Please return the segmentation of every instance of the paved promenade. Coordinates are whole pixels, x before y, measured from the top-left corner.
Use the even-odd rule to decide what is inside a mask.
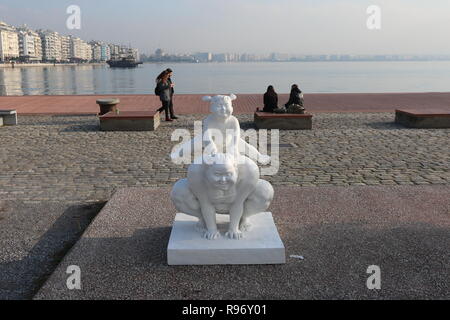
[[[172,163],[168,157],[175,143],[169,140],[175,128],[193,128],[193,121],[203,119],[202,115],[183,116],[173,124],[164,122],[156,132],[100,132],[97,116],[21,116],[19,126],[0,128],[0,138],[2,142],[0,182],[0,198],[7,200],[19,199],[27,201],[72,200],[77,201],[109,199],[116,188],[137,186],[154,187],[169,186],[186,175],[186,168]],[[277,175],[266,177],[275,185],[310,186],[391,185],[450,184],[450,130],[424,130],[406,129],[393,123],[394,115],[389,113],[322,113],[315,116],[314,129],[310,131],[280,131],[280,169]],[[253,115],[238,115],[242,128],[253,128]]]
[[[184,300],[245,299],[450,299],[449,267],[450,220],[446,210],[450,205],[446,186],[401,186],[375,187],[275,187],[275,197],[271,207],[276,225],[286,249],[286,265],[185,266],[167,266],[166,250],[176,209],[168,197],[169,189],[128,188],[119,190],[96,218],[35,297],[35,299],[180,299]],[[82,269],[82,290],[67,290],[67,267],[75,264]],[[367,267],[374,264],[381,267],[381,290],[367,290]],[[292,255],[303,256],[303,260],[289,257]]]
[[[169,188],[177,180],[186,176],[186,167],[174,165],[167,156],[176,142],[169,141],[174,128],[192,128],[194,120],[203,119],[203,114],[183,115],[174,123],[163,122],[156,132],[100,132],[97,116],[91,115],[21,115],[18,126],[1,127],[0,176],[0,299],[29,299],[34,295],[82,233],[102,206],[119,188],[134,187],[154,188],[161,187]],[[450,129],[430,130],[407,129],[393,123],[394,113],[347,112],[331,113],[314,113],[314,128],[310,131],[280,131],[280,169],[277,175],[264,177],[279,190],[306,190],[313,195],[327,189],[337,194],[337,199],[342,202],[341,196],[344,192],[351,199],[350,189],[366,194],[372,199],[372,186],[386,193],[385,188],[398,188],[400,201],[421,196],[424,209],[416,212],[428,212],[427,205],[435,209],[448,221],[448,205],[440,200],[450,191]],[[409,248],[412,242],[419,245],[423,239],[434,239],[419,250],[401,249],[401,258],[417,255],[422,258],[422,252],[436,252],[447,239],[448,229],[425,229],[404,231],[392,224],[397,233],[387,237],[389,245],[379,252],[376,246],[371,249],[379,255],[390,254],[399,237],[406,235],[402,247]],[[423,276],[429,287],[418,293],[404,291],[400,297],[448,296],[447,287],[440,287],[440,278],[427,279]],[[3,109],[7,100],[27,101],[30,110],[42,99],[73,101],[66,97],[9,97],[0,99]],[[324,231],[320,246],[328,248],[331,243],[343,243],[338,239],[333,239],[334,229]],[[292,232],[286,229],[288,248],[296,248],[296,244],[290,241],[290,235],[303,236],[303,224],[299,223]],[[352,235],[345,226],[342,237],[355,239],[351,248],[359,248],[358,239],[365,239],[365,231]],[[244,129],[253,128],[253,116],[241,112],[238,117]],[[319,265],[335,266],[327,251],[317,261]],[[297,297],[331,297],[329,292],[318,295],[296,292]],[[436,263],[426,264],[427,255],[416,265],[422,268],[435,268]],[[362,207],[369,206],[368,217],[376,217],[378,213],[370,211],[373,206],[363,201]],[[439,194],[444,196],[430,200],[422,193]],[[323,201],[317,200],[309,204],[321,210]],[[309,290],[308,284],[315,283],[314,278],[298,285]],[[346,211],[331,211],[344,219],[348,216]],[[310,236],[312,245],[316,243],[317,235],[314,231]],[[337,273],[332,269],[326,268],[327,277]],[[153,202],[168,208],[159,197]],[[384,215],[397,214],[383,208]],[[372,200],[383,206],[383,198]],[[316,265],[312,264],[305,270],[316,270]],[[361,260],[366,266],[375,260]],[[389,264],[394,269],[398,264],[396,260]],[[298,268],[292,260],[288,267]],[[414,270],[406,269],[405,278]],[[410,217],[408,223],[416,223],[415,218]],[[387,295],[391,297],[396,293],[391,290]],[[278,199],[284,199],[282,193],[277,195]],[[135,96],[130,96],[131,101],[137,101]],[[306,254],[295,250],[290,253]],[[81,98],[92,101],[93,97]],[[147,97],[142,96],[142,105]],[[277,297],[286,297],[282,292]],[[303,237],[298,243],[305,243]],[[207,105],[201,111],[206,112]]]
[[[450,109],[450,92],[446,93],[393,93],[371,94],[305,94],[306,108],[310,112],[392,112],[397,108],[416,108],[420,109],[439,108]],[[122,111],[156,110],[160,105],[159,98],[154,95],[126,95],[92,96],[16,96],[0,97],[0,109],[15,109],[22,114],[98,114],[99,108],[95,102],[98,98],[117,97],[121,100],[119,107]],[[209,113],[209,104],[201,100],[203,95],[175,95],[175,109],[178,114],[204,114]],[[259,94],[239,94],[237,100],[233,102],[236,114],[246,114],[253,113],[257,107],[263,108],[263,93]],[[287,94],[279,94],[279,105],[284,104],[289,99]]]

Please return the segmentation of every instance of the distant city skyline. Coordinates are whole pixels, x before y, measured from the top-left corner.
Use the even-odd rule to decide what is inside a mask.
[[[137,49],[104,42],[92,40],[88,42],[82,39],[72,35],[64,35],[49,29],[38,29],[34,30],[30,28],[25,24],[20,26],[10,25],[0,20],[0,63],[39,63],[43,62],[50,63],[93,63],[106,62],[110,60],[130,59],[139,60],[139,53]]]
[[[48,29],[31,30],[26,24],[19,26],[11,26],[0,20],[0,62],[16,61],[21,62],[52,62],[56,63],[79,62],[107,62],[111,57],[115,58],[132,56],[137,60],[141,60],[138,50],[133,48],[104,42],[92,39],[89,43],[71,35],[64,35]],[[193,52],[181,54],[166,52],[159,47],[153,54],[142,54],[142,61],[147,62],[242,62],[270,61],[274,62],[293,61],[409,61],[450,60],[450,55],[415,55],[349,54],[291,54],[276,52],[268,54],[233,52]]]
[[[0,20],[13,25],[27,24],[31,29],[50,29],[63,34],[70,34],[88,40],[100,40],[136,47],[141,53],[152,54],[158,47],[177,54],[197,52],[234,52],[256,54],[268,54],[275,52],[292,54],[450,54],[450,42],[446,41],[450,28],[450,2],[446,0],[436,0],[429,2],[414,0],[343,0],[339,1],[323,0],[234,0],[220,1],[198,0],[177,0],[161,2],[138,0],[122,1],[116,0],[78,1],[54,0],[2,0],[0,7]],[[70,30],[66,29],[67,7],[74,4],[81,8],[81,30]],[[365,24],[368,18],[367,7],[375,4],[381,8],[381,30],[369,30]]]

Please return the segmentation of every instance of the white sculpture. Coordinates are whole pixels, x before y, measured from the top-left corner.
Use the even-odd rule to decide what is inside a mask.
[[[211,114],[203,122],[203,137],[197,137],[193,139],[202,139],[203,150],[202,161],[196,161],[189,166],[187,178],[178,181],[174,186],[170,197],[180,212],[199,218],[198,229],[206,239],[212,240],[220,237],[216,221],[216,214],[229,214],[230,220],[228,231],[225,235],[231,239],[239,239],[243,238],[243,233],[250,230],[249,217],[266,211],[273,199],[274,191],[270,183],[260,178],[259,168],[255,162],[241,153],[246,149],[256,153],[261,161],[267,162],[271,158],[266,155],[262,155],[252,146],[240,138],[240,126],[238,121],[232,114],[233,110],[231,101],[237,99],[235,95],[225,96],[205,97],[204,100],[211,101]],[[174,152],[171,156],[176,157],[178,152]],[[221,134],[224,139],[217,139]],[[196,141],[190,141],[193,145]]]
[[[191,150],[195,150],[195,144],[200,143],[202,154],[213,154],[221,152],[230,154],[236,157],[240,154],[251,156],[255,155],[258,161],[262,164],[268,164],[271,160],[269,156],[261,154],[257,149],[240,137],[240,127],[238,119],[232,115],[233,112],[232,101],[237,98],[233,93],[229,96],[220,95],[212,97],[208,96],[203,97],[203,101],[211,101],[210,108],[211,114],[204,119],[202,123],[202,134],[195,137],[187,143],[191,145],[187,149],[185,145],[182,145],[170,155],[173,160],[181,156],[181,152],[186,149]],[[222,140],[220,144],[213,138]]]

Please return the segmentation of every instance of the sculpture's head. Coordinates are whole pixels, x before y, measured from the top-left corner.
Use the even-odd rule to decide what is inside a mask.
[[[211,103],[210,106],[210,112],[214,114],[217,118],[225,119],[231,116],[233,112],[232,101],[236,99],[236,95],[232,94],[228,95],[230,96],[218,95],[213,97],[209,96],[207,96],[203,97],[203,101],[208,101]]]
[[[231,187],[236,184],[238,177],[238,171],[237,164],[234,157],[232,155],[221,153],[214,154],[216,155],[209,156],[205,159],[205,163],[206,169],[205,176],[206,180],[210,186],[223,190],[227,190]]]

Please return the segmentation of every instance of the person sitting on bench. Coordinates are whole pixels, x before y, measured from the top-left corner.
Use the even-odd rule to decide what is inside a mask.
[[[290,96],[289,100],[285,105],[286,108],[293,104],[303,106],[304,102],[303,95],[302,91],[300,90],[297,84],[293,84],[291,88]]]
[[[271,84],[267,89],[266,93],[264,95],[264,105],[263,112],[268,112],[273,113],[276,108],[277,110],[278,106],[278,96],[274,89],[274,88]]]

